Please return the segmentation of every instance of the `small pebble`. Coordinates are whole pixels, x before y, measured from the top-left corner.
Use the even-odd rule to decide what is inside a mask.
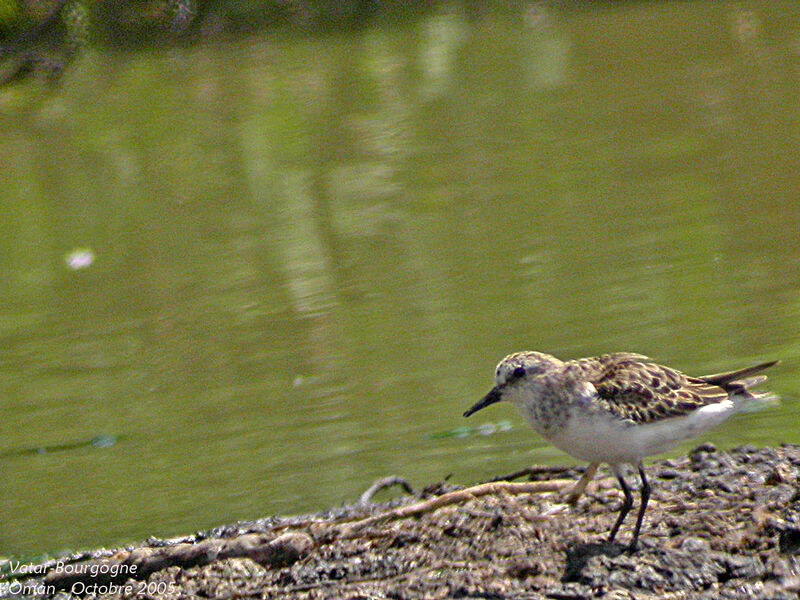
[[[697,537],[688,537],[680,544],[680,549],[693,553],[704,553],[710,551],[710,545],[707,540]]]
[[[689,455],[692,456],[696,454],[703,453],[714,453],[718,451],[715,445],[709,442],[707,442],[698,446],[691,451],[690,451]]]
[[[680,476],[680,473],[676,469],[668,468],[664,468],[658,472],[657,476],[662,479],[669,480],[674,479]]]

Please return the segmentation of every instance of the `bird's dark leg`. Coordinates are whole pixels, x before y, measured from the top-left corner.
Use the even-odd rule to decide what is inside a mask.
[[[625,497],[625,498],[616,521],[609,535],[608,543],[611,544],[614,540],[619,528],[633,505],[633,497],[629,487],[624,478],[621,470],[615,467],[614,469],[615,473]]]
[[[629,547],[629,551],[635,551],[637,547],[639,535],[650,494],[651,489],[647,480],[643,465],[640,461],[638,467],[638,471],[642,482],[641,493],[641,503],[638,514],[632,541]]]

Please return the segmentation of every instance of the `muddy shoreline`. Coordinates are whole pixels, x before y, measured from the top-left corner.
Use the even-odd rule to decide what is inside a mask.
[[[538,484],[515,483],[483,488],[479,497],[462,494],[459,487],[441,483],[386,504],[360,503],[318,515],[240,523],[170,541],[148,540],[148,544],[111,553],[101,551],[63,559],[75,572],[57,577],[52,561],[49,574],[1,582],[1,597],[21,597],[10,592],[30,592],[25,597],[70,599],[197,598],[287,598],[310,599],[371,598],[421,599],[439,598],[546,599],[611,598],[796,599],[800,593],[800,445],[758,449],[748,446],[723,452],[704,444],[684,457],[659,461],[646,467],[653,489],[638,552],[625,553],[634,519],[627,520],[613,546],[604,543],[622,499],[615,480],[603,468],[575,507],[563,503],[564,492],[580,475],[580,469],[540,469],[532,478],[547,480],[544,489]]]

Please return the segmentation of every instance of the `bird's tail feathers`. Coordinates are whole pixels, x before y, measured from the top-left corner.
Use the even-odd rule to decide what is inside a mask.
[[[750,377],[779,363],[779,361],[775,360],[738,370],[699,377],[699,379],[707,383],[727,389],[733,387],[748,389],[757,385],[765,381],[768,376],[763,375],[756,377]]]

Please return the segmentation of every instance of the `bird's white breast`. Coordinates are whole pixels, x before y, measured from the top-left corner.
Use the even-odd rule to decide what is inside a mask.
[[[591,462],[624,463],[638,463],[642,458],[667,451],[681,443],[719,425],[736,412],[740,404],[734,398],[700,408],[685,416],[671,418],[645,424],[631,424],[602,411],[573,410],[562,428],[548,430],[533,422],[534,427],[555,446],[572,456]]]

